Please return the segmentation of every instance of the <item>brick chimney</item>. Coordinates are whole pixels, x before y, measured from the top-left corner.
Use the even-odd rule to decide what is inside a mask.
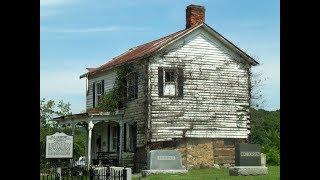
[[[198,25],[204,22],[205,20],[205,10],[204,6],[192,5],[188,5],[186,9],[186,28],[190,28],[190,27]]]

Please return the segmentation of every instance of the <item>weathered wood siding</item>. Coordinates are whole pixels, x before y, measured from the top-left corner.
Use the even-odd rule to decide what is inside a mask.
[[[200,28],[181,39],[154,57],[150,58],[148,67],[149,79],[149,109],[148,126],[151,132],[151,141],[159,141],[170,140],[174,138],[190,137],[197,138],[247,138],[248,133],[249,111],[249,66],[245,63],[239,63],[244,61],[241,57],[228,50],[225,46],[203,29]],[[158,92],[158,67],[179,67],[183,68],[185,80],[183,90],[184,93],[183,98],[175,98],[159,97]]]
[[[125,122],[136,122],[137,124],[137,147],[140,147],[145,145],[146,141],[146,128],[147,108],[148,106],[146,102],[146,91],[147,85],[146,80],[147,82],[146,71],[146,64],[145,60],[140,62],[132,63],[131,66],[132,66],[134,71],[138,74],[138,95],[137,99],[132,100],[126,103],[126,106],[124,110],[124,117],[123,117]]]
[[[88,109],[93,108],[93,90],[92,86],[94,82],[99,82],[102,80],[104,80],[104,88],[105,92],[107,92],[113,88],[116,76],[116,72],[115,70],[111,70],[109,71],[108,71],[98,75],[98,76],[89,77],[88,82],[88,94],[86,94],[86,108]]]
[[[133,69],[138,75],[138,98],[130,101],[126,103],[126,108],[125,106],[123,118],[124,122],[137,122],[137,140],[136,144],[139,148],[144,145],[146,141],[146,131],[145,127],[147,115],[147,103],[145,102],[146,98],[147,79],[146,75],[147,71],[146,66],[146,62],[142,60],[140,64],[140,62],[130,64],[133,68]],[[98,82],[104,79],[104,85],[105,93],[112,89],[115,83],[116,75],[116,70],[115,69],[106,72],[95,77],[89,78],[88,85],[89,92],[86,98],[86,105],[87,109],[93,108],[93,89],[92,91],[93,82]]]

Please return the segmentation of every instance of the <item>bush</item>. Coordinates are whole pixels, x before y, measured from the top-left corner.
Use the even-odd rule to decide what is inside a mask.
[[[46,136],[54,134],[56,132],[63,132],[66,134],[71,135],[72,130],[70,129],[72,128],[60,128],[56,126],[44,125],[43,124],[40,128],[40,169],[47,169],[54,166],[56,164],[56,160],[54,159],[46,159],[45,156]],[[74,160],[76,160],[80,157],[85,155],[85,151],[86,145],[85,146],[86,138],[86,133],[84,129],[80,128],[76,128],[75,130],[73,156]],[[62,159],[63,166],[68,166],[69,164],[69,159]]]
[[[266,149],[265,147],[265,151],[264,149],[266,156],[266,163],[269,165],[279,165],[280,163],[280,152],[278,148],[274,147],[267,147]]]
[[[280,110],[272,111],[268,111],[260,109],[259,110],[253,109],[251,109],[251,126],[250,143],[255,143],[260,144],[262,148],[262,152],[266,154],[267,162],[268,165],[280,165]]]

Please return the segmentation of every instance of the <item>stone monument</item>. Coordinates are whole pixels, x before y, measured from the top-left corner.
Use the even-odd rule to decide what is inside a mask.
[[[264,163],[264,165],[262,165],[261,159],[264,159],[261,157],[260,146],[257,144],[237,144],[235,148],[235,166],[229,167],[229,174],[234,176],[241,175],[266,175],[268,172],[267,168]]]
[[[147,164],[147,170],[142,170],[142,176],[147,176],[151,174],[166,173],[185,173],[187,172],[186,168],[182,165],[182,160],[181,155],[178,151],[174,150],[152,150],[148,153]]]

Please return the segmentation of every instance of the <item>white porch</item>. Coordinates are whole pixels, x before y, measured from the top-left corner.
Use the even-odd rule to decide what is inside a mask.
[[[53,119],[58,122],[59,125],[70,125],[74,129],[76,125],[80,125],[85,127],[87,133],[86,160],[86,164],[88,168],[92,165],[104,164],[115,165],[122,165],[125,160],[133,158],[134,151],[135,137],[135,125],[131,122],[123,122],[123,112],[119,111],[114,113],[85,113],[63,116]]]

